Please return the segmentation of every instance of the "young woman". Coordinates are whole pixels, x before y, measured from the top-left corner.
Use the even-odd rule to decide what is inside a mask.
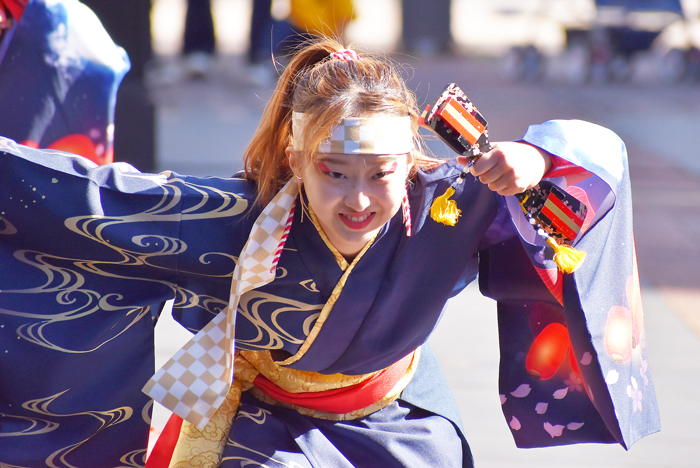
[[[473,466],[454,401],[426,341],[439,320],[446,301],[479,275],[482,292],[498,300],[502,355],[501,401],[517,445],[527,447],[584,442],[618,442],[624,446],[657,429],[658,417],[647,365],[633,247],[624,144],[610,131],[585,122],[550,122],[530,128],[522,141],[498,144],[469,169],[476,179],[463,173],[463,166],[429,159],[421,150],[416,103],[396,69],[384,59],[358,55],[329,39],[302,48],[285,70],[245,156],[245,173],[232,179],[183,177],[172,173],[147,176],[121,164],[99,168],[71,156],[60,157],[0,140],[1,268],[0,332],[8,350],[1,362],[3,375],[17,376],[0,387],[2,412],[17,436],[13,446],[1,446],[0,462],[22,466],[58,460],[74,466],[107,466],[143,458],[150,402],[143,391],[175,412],[164,433],[171,435],[148,462],[177,466]],[[540,183],[543,175],[589,206],[577,243],[589,256],[574,274],[561,274],[553,264],[551,249],[529,224],[513,195]],[[197,335],[152,377],[152,314],[148,305],[175,297],[174,316]],[[451,188],[461,215],[453,227],[434,221],[429,212],[434,200]],[[608,340],[611,316],[622,333],[622,343]]]

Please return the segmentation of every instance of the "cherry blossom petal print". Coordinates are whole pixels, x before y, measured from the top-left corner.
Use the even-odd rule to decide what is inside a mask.
[[[543,426],[545,430],[552,438],[559,437],[561,436],[565,427],[566,426],[560,425],[553,425],[549,422],[545,422]]]
[[[509,425],[513,430],[517,431],[521,429],[521,424],[519,420],[514,416],[513,416],[509,424]]]
[[[641,361],[640,371],[640,375],[642,378],[644,383],[644,387],[645,387],[649,384],[649,380],[646,374],[648,370],[648,361],[642,358]]]
[[[536,413],[541,415],[546,413],[546,412],[548,408],[548,403],[544,402],[541,402],[537,404],[535,408]]]
[[[517,387],[517,389],[512,392],[511,391],[511,395],[517,398],[523,398],[529,395],[531,389],[530,385],[526,384],[521,384],[521,385]]]
[[[590,364],[592,361],[592,354],[589,352],[585,352],[582,356],[581,361],[580,359],[580,364],[586,366],[590,365]]]
[[[638,388],[638,384],[635,378],[631,376],[631,385],[627,385],[627,395],[632,399],[633,407],[633,412],[642,411],[642,401],[643,395],[642,391]]]

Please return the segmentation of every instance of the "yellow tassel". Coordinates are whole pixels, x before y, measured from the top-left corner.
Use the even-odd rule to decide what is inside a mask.
[[[586,256],[586,252],[574,248],[566,245],[559,245],[552,237],[548,237],[547,242],[555,251],[554,260],[559,270],[565,273],[571,273],[577,269],[583,262]]]
[[[430,212],[431,218],[435,221],[446,225],[453,226],[457,223],[458,218],[461,214],[461,210],[457,208],[455,200],[450,200],[450,198],[455,192],[454,188],[449,187],[443,195],[436,198],[432,204]]]

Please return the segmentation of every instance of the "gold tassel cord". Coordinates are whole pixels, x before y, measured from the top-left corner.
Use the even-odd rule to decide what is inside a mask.
[[[436,198],[432,204],[430,212],[431,218],[435,221],[449,226],[453,226],[457,223],[458,219],[461,214],[461,210],[456,205],[456,201],[449,199],[455,192],[454,187],[449,187],[443,195]]]
[[[559,244],[542,229],[537,222],[530,217],[521,200],[521,205],[526,215],[535,229],[544,237],[549,245],[554,249],[554,255],[553,259],[559,270],[565,273],[572,273],[583,264],[586,256],[585,252],[563,244]],[[430,210],[430,216],[435,221],[450,226],[455,226],[461,214],[461,210],[457,206],[456,202],[450,198],[456,193],[454,187],[452,186],[447,189],[445,193],[434,200]]]
[[[586,252],[574,248],[566,245],[557,244],[555,240],[551,237],[549,237],[546,242],[555,250],[554,260],[559,270],[565,273],[573,273],[584,261],[586,256]]]

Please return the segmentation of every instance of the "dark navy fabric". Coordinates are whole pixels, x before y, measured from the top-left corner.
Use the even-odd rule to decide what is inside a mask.
[[[225,447],[222,467],[239,467],[260,464],[271,467],[299,466],[304,467],[355,467],[380,466],[389,468],[410,467],[472,467],[471,455],[456,435],[456,428],[449,420],[400,400],[362,419],[337,422],[300,415],[294,410],[270,406],[245,393],[239,411],[235,418],[230,438],[235,444],[230,443]]]

